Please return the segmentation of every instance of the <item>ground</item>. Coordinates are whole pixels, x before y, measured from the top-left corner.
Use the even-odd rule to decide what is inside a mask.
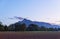
[[[28,31],[30,32],[24,31],[26,32],[0,32],[0,39],[60,39],[60,32],[57,32],[53,31],[55,32],[49,31],[50,32],[47,31],[43,32],[45,31],[39,32],[41,31]]]

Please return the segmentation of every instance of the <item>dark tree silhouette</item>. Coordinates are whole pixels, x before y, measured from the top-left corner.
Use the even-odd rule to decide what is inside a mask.
[[[22,25],[21,23],[20,29],[21,31],[25,31],[26,29],[26,24],[24,22]]]
[[[15,31],[20,31],[20,28],[21,24],[17,23],[13,24],[15,25]]]
[[[34,24],[30,24],[27,28],[26,30],[29,31],[38,31],[39,28],[38,25]]]
[[[43,26],[41,26],[40,29],[40,31],[47,31],[47,28]]]
[[[6,24],[4,27],[4,31],[8,31],[8,28]]]
[[[11,24],[8,26],[8,30],[11,31],[15,31],[15,24]]]
[[[18,23],[10,24],[9,26],[1,24],[3,23],[1,21],[0,23],[0,31],[60,31],[60,28],[48,28],[43,26],[39,27],[39,26],[35,24],[31,24],[27,27],[25,23]]]
[[[48,28],[48,31],[55,31],[55,29],[53,28]]]
[[[0,24],[0,31],[3,31],[4,29],[4,27],[1,21]]]
[[[17,23],[15,25],[15,30],[18,31],[25,31],[26,29],[26,24],[25,23],[21,24]]]

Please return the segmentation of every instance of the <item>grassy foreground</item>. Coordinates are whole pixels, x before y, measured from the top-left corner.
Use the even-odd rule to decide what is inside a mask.
[[[27,31],[29,32],[26,31],[24,32],[0,32],[0,39],[60,39],[60,32],[57,32],[53,31],[55,32],[49,31],[50,32],[46,31]]]

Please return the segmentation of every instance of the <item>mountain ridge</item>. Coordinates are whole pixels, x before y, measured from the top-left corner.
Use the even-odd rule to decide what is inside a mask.
[[[21,20],[23,21],[19,21],[16,23],[24,23],[28,26],[31,24],[35,24],[39,26],[39,27],[42,26],[49,28],[60,28],[60,25],[53,24],[53,25],[49,23],[45,22],[43,22],[33,21],[26,19]]]

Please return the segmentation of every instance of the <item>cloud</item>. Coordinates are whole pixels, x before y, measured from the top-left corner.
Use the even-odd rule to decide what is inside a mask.
[[[25,18],[15,16],[13,17],[20,20],[24,19]]]
[[[7,18],[10,19],[15,19],[13,18]]]
[[[60,21],[56,21],[56,22],[60,22]]]
[[[7,18],[12,20],[13,19],[15,19],[22,20],[26,18],[24,18],[16,16],[12,17],[14,18]]]

